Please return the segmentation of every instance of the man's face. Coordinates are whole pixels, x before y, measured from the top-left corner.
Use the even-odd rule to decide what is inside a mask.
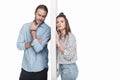
[[[38,9],[36,13],[35,14],[35,20],[36,24],[41,24],[45,19],[47,14],[46,11],[42,9]]]

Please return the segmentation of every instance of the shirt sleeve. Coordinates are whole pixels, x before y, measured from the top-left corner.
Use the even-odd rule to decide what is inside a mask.
[[[50,41],[51,35],[51,29],[49,27],[49,30],[48,28],[42,38],[42,42],[39,42],[38,39],[34,39],[31,45],[32,45],[34,49],[37,53],[43,50],[44,47],[47,46],[49,39]]]
[[[76,40],[74,36],[73,36],[69,37],[69,39],[67,45],[65,46],[64,55],[64,60],[65,58],[68,62],[69,61],[73,58],[76,53]]]
[[[20,50],[25,50],[25,45],[24,47],[25,43],[25,39],[24,34],[25,33],[24,28],[24,24],[19,33],[19,34],[17,42],[17,48]]]

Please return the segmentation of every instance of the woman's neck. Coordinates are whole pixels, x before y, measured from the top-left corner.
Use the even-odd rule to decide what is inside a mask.
[[[61,30],[61,36],[64,37],[66,33],[65,30]]]

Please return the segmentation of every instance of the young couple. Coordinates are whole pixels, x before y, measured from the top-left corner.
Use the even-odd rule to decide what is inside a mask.
[[[47,46],[49,41],[51,37],[51,29],[44,21],[48,13],[48,9],[45,5],[41,4],[42,5],[38,5],[35,11],[35,17],[33,21],[28,23],[25,23],[22,27],[19,33],[18,39],[17,42],[17,48],[20,50],[24,50],[24,54],[23,58],[21,71],[20,75],[19,80],[47,80],[48,64],[48,50]],[[76,63],[77,58],[76,45],[76,39],[74,35],[72,33],[70,28],[69,23],[64,13],[60,13],[56,18],[56,30],[57,28],[56,37],[56,46],[58,58],[59,69],[61,76],[61,80],[76,80],[76,79],[78,75],[78,71]]]

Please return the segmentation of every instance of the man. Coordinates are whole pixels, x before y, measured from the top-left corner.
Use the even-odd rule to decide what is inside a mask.
[[[22,68],[19,80],[47,80],[48,63],[48,50],[47,45],[51,37],[51,29],[44,21],[47,15],[48,11],[47,7],[44,5],[41,5],[37,6],[37,7],[35,11],[35,20],[34,18],[33,22],[30,22],[23,25],[20,31],[17,43],[17,48],[20,50],[24,50],[24,54],[22,64]]]

